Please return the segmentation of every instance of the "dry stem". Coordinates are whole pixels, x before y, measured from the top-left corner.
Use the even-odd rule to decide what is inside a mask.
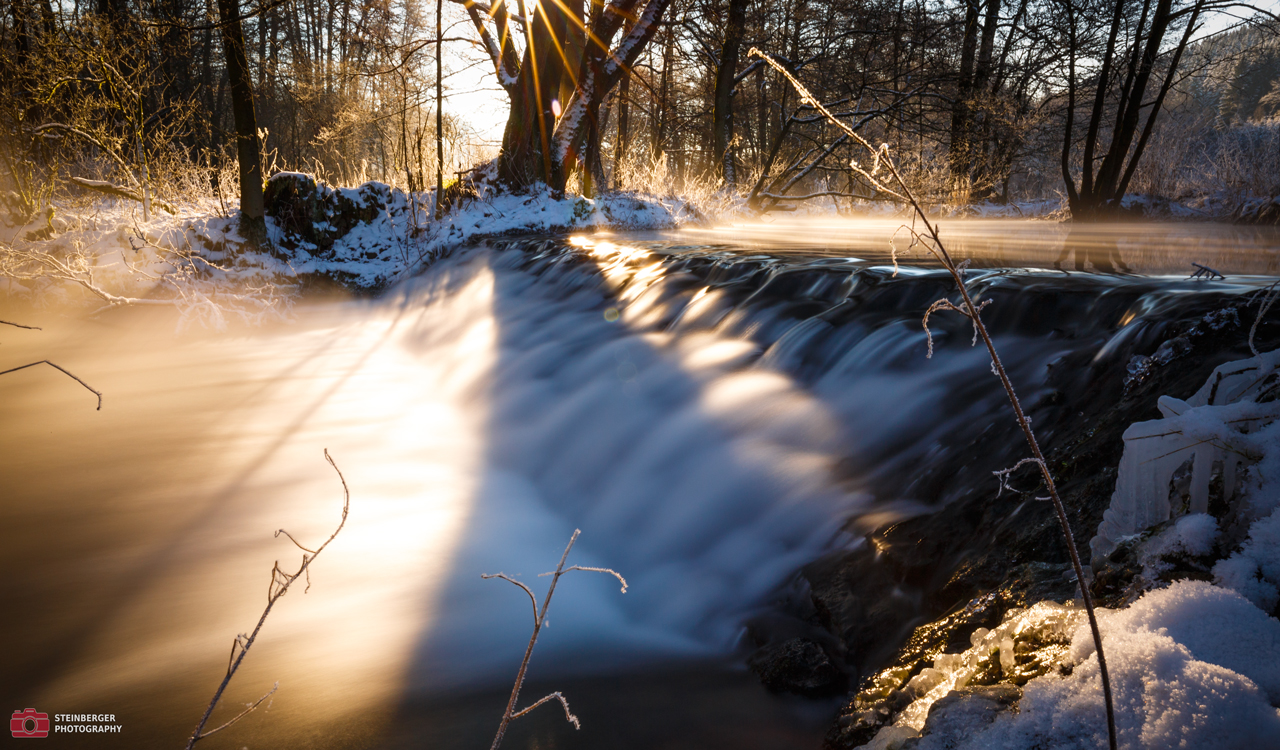
[[[753,47],[748,54],[762,59],[789,80],[803,99],[825,116],[829,121],[866,149],[874,160],[869,172],[853,161],[850,166],[879,190],[898,197],[910,206],[925,228],[924,234],[911,230],[913,238],[928,249],[950,274],[957,285],[962,298],[963,308],[959,311],[971,320],[989,353],[993,370],[999,378],[1032,453],[1032,460],[1038,464],[1056,512],[1068,549],[1090,625],[1098,659],[1106,709],[1110,749],[1116,750],[1117,740],[1112,693],[1100,632],[1090,594],[1065,508],[1033,431],[995,347],[989,332],[981,320],[980,313],[986,302],[976,304],[965,284],[962,271],[952,259],[939,237],[936,226],[931,222],[889,157],[887,143],[877,149],[833,115],[794,78],[787,69],[768,55]],[[883,165],[898,188],[894,190],[875,176]],[[941,308],[956,309],[950,302]],[[940,309],[936,303],[929,311]]]
[[[90,386],[81,379],[62,367],[48,360],[42,360],[0,372],[0,376],[32,367],[41,364],[46,364],[58,370],[79,383],[88,390],[96,395],[98,400],[97,410],[101,410],[103,394]]]
[[[232,725],[254,710],[278,689],[278,683],[268,692],[231,720],[207,732],[202,732],[232,678],[238,670],[276,602],[285,595],[294,581],[305,574],[309,582],[309,566],[339,533],[345,525],[349,509],[349,490],[344,476],[325,448],[324,457],[338,474],[344,490],[344,503],[341,520],[338,526],[326,541],[313,551],[301,545],[284,529],[277,530],[273,536],[285,535],[304,552],[299,570],[291,574],[281,569],[278,560],[274,565],[269,583],[267,604],[254,629],[248,636],[238,635],[233,642],[227,671],[199,723],[188,740],[186,748],[190,750],[198,741]]]
[[[540,611],[537,605],[535,596],[528,586],[503,573],[493,574],[481,574],[483,579],[495,578],[507,581],[521,588],[528,596],[533,606],[534,628],[516,677],[509,700],[490,750],[497,750],[511,721],[527,714],[539,706],[553,699],[558,699],[564,710],[567,719],[576,729],[580,729],[579,719],[571,712],[567,701],[560,692],[553,692],[517,713],[515,708],[526,674],[531,655],[541,630],[546,624],[547,611],[559,578],[566,573],[575,570],[607,573],[616,577],[621,583],[621,589],[624,594],[628,586],[625,580],[617,571],[606,568],[579,566],[564,567],[568,554],[581,532],[576,528],[555,570],[538,576],[553,576]]]

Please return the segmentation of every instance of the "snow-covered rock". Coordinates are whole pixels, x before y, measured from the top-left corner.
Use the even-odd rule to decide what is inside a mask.
[[[1239,593],[1201,581],[1180,581],[1167,588],[1149,592],[1125,610],[1098,610],[1115,703],[1120,748],[1190,748],[1216,750],[1277,747],[1280,729],[1280,622],[1264,613]],[[863,748],[914,748],[918,750],[1022,750],[1039,747],[1092,749],[1107,747],[1107,730],[1100,675],[1091,632],[1082,611],[1074,610],[1069,648],[1061,652],[1061,668],[1047,671],[1024,685],[1020,698],[1011,685],[1002,690],[931,690],[918,702],[928,714],[927,721],[919,721],[920,710],[904,715]],[[948,660],[960,664],[979,663],[994,633],[1013,652],[1018,631],[1053,616],[1061,624],[1061,609],[1011,613],[997,630],[975,635],[975,647]]]
[[[275,255],[300,274],[325,275],[349,286],[366,289],[380,288],[396,277],[444,255],[457,247],[503,235],[561,233],[574,231],[672,228],[703,220],[699,211],[684,199],[632,193],[609,193],[594,200],[572,195],[556,196],[544,188],[516,194],[481,183],[465,191],[445,191],[451,196],[447,212],[437,221],[433,193],[409,194],[381,183],[371,182],[355,188],[332,188],[303,173],[277,173],[267,183],[268,233]]]

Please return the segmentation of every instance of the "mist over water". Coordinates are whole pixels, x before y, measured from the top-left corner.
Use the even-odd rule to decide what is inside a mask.
[[[729,242],[694,244],[684,238],[514,240],[459,252],[377,299],[320,301],[300,308],[294,322],[225,333],[174,333],[166,312],[126,309],[93,320],[28,309],[6,309],[2,317],[47,327],[41,332],[0,329],[0,368],[48,357],[106,393],[103,412],[93,412],[93,397],[57,373],[36,368],[0,378],[0,473],[4,486],[1,595],[21,614],[0,625],[8,642],[21,642],[0,685],[14,707],[120,713],[127,728],[120,747],[136,746],[138,738],[181,738],[194,724],[223,671],[230,639],[256,622],[273,560],[287,566],[297,551],[271,532],[284,527],[305,543],[329,535],[341,509],[340,484],[321,456],[328,447],[352,488],[350,521],[313,569],[311,592],[290,592],[272,615],[227,700],[250,701],[280,680],[271,711],[241,725],[227,746],[364,747],[416,696],[493,695],[465,708],[495,725],[533,624],[528,599],[517,587],[479,575],[504,571],[541,592],[574,528],[583,529],[569,563],[617,569],[631,586],[623,595],[613,577],[578,571],[562,579],[531,667],[536,679],[587,681],[722,659],[743,643],[745,622],[785,595],[803,564],[856,542],[855,532],[969,492],[1018,453],[1004,395],[962,320],[939,318],[932,326],[938,353],[928,361],[920,315],[950,284],[937,270],[905,268],[897,277],[880,260]],[[1203,282],[1101,274],[975,272],[974,288],[997,301],[985,314],[1024,400],[1036,415],[1054,366],[1089,367],[1118,367],[1159,344],[1175,307],[1258,287],[1258,278]],[[732,695],[769,727],[787,725],[763,691],[748,685]],[[930,468],[972,449],[978,435],[987,447],[956,475],[938,476]],[[716,683],[689,703],[708,708],[730,689]],[[689,680],[672,676],[642,689],[679,694]],[[784,731],[769,741],[783,748],[796,739]]]
[[[1082,272],[1188,276],[1196,270],[1192,263],[1206,265],[1227,275],[1273,275],[1280,271],[1280,228],[1187,222],[1066,223],[1044,220],[936,219],[941,236],[956,261],[969,260],[973,268],[1027,267]],[[737,248],[772,253],[841,256],[851,253],[869,261],[890,262],[894,246],[902,263],[927,267],[938,266],[928,253],[912,245],[911,226],[923,232],[923,226],[903,218],[792,218],[783,216],[762,221],[684,230],[671,239],[723,244]]]

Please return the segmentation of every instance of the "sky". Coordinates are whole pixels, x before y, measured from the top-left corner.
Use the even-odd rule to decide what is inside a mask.
[[[475,132],[475,145],[490,144],[495,148],[500,144],[508,112],[508,99],[499,86],[488,58],[477,48],[460,42],[446,43],[446,59],[447,71],[453,71],[446,81],[446,110],[460,115]],[[1201,38],[1221,31],[1239,22],[1239,17],[1250,15],[1246,10],[1235,10],[1213,15],[1203,26],[1197,37]],[[451,20],[455,23],[445,32],[446,36],[457,37],[475,33],[458,9],[450,4],[459,14]],[[1264,0],[1253,5],[1280,16],[1280,0]]]

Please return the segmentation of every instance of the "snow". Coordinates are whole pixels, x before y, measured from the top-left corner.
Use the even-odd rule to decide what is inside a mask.
[[[411,199],[404,191],[371,181],[356,188],[334,189],[321,184],[317,191],[326,216],[310,225],[323,237],[325,248],[285,230],[279,223],[268,217],[268,236],[291,268],[297,273],[328,275],[356,288],[377,288],[451,252],[455,248],[502,235],[559,233],[575,231],[674,228],[702,220],[702,214],[689,202],[681,198],[622,192],[612,193],[593,200],[567,194],[558,198],[545,188],[518,194],[496,191],[480,183],[477,196],[463,199],[438,221],[434,220],[434,194],[417,194]],[[344,232],[334,222],[333,195],[339,196],[372,216]],[[295,173],[279,173],[270,180],[301,178],[308,183],[312,177]]]
[[[1280,712],[1272,705],[1280,702],[1280,624],[1237,593],[1202,581],[1180,581],[1165,589],[1150,592],[1124,611],[1098,610],[1115,701],[1120,748],[1193,748],[1200,750],[1280,747]],[[994,633],[1028,625],[1052,613],[1075,626],[1067,659],[1071,674],[1051,672],[1027,682],[1017,708],[992,717],[990,710],[949,711],[921,737],[922,720],[901,721],[881,731],[865,748],[894,748],[919,736],[918,750],[964,750],[1107,747],[1107,730],[1099,672],[1091,633],[1082,611],[1067,619],[1047,608],[1032,616],[1033,609],[1011,614],[997,630],[974,637],[978,645],[951,660],[966,663],[988,645]]]
[[[76,210],[55,211],[50,222],[52,238],[26,239],[34,226],[12,226],[0,221],[0,263],[8,276],[0,288],[11,295],[28,296],[41,305],[87,304],[102,308],[126,304],[170,305],[179,311],[178,329],[196,324],[222,330],[231,319],[252,323],[288,314],[293,301],[295,281],[288,266],[264,252],[244,251],[237,246],[244,241],[233,233],[234,220],[218,214],[219,206],[214,202],[192,203],[177,208],[175,215],[159,214],[143,222],[139,204],[132,201],[104,200]]]
[[[1213,569],[1216,582],[1236,590],[1263,610],[1273,611],[1280,602],[1280,510],[1276,510],[1269,516],[1253,524],[1250,529],[1249,537],[1238,552],[1216,564]]]
[[[1125,432],[1126,447],[1115,495],[1099,535],[1111,531],[1107,544],[1133,539],[1116,533],[1117,510],[1130,516],[1128,531],[1137,536],[1153,523],[1168,522],[1160,531],[1142,540],[1137,551],[1148,585],[1170,569],[1166,556],[1202,558],[1232,553],[1213,567],[1214,582],[1184,579],[1146,593],[1123,610],[1097,609],[1114,697],[1119,744],[1123,748],[1280,748],[1280,621],[1270,615],[1280,600],[1280,426],[1276,401],[1268,401],[1280,355],[1274,352],[1220,366],[1201,389],[1186,402],[1166,397],[1159,400],[1164,419],[1135,425]],[[994,631],[977,630],[964,654],[944,654],[908,683],[920,697],[864,747],[888,750],[912,742],[918,750],[1000,748],[1102,748],[1108,741],[1099,667],[1091,631],[1081,610],[1042,602],[1026,610],[1012,610]],[[1061,655],[1061,666],[1027,682],[1016,710],[1003,709],[982,693],[957,692],[978,672],[981,661],[998,655],[1007,678],[1015,645],[1023,649],[1054,641],[1054,631],[1026,642],[1025,635],[1047,625],[1071,628],[1070,649]],[[1215,461],[1224,461],[1224,487],[1231,510],[1220,519],[1203,512],[1172,513],[1167,499],[1170,472],[1207,445]],[[1202,504],[1209,466],[1196,454],[1191,506]],[[1240,457],[1244,464],[1232,481],[1226,461]],[[1127,473],[1146,465],[1141,476]],[[1172,450],[1167,464],[1155,467]]]
[[[0,285],[9,294],[30,295],[43,304],[171,304],[182,312],[179,328],[193,323],[220,328],[236,317],[251,322],[288,313],[303,276],[324,276],[358,289],[378,289],[469,243],[500,235],[617,229],[663,229],[702,220],[698,209],[682,198],[618,192],[593,201],[571,195],[556,199],[545,190],[519,195],[492,192],[466,201],[439,221],[433,221],[432,194],[418,194],[412,201],[404,192],[379,182],[352,188],[320,188],[324,195],[352,203],[361,219],[352,226],[338,226],[333,212],[314,217],[312,237],[326,246],[285,231],[273,218],[266,219],[271,251],[252,249],[237,229],[237,219],[216,201],[195,201],[176,207],[174,215],[158,214],[143,222],[139,203],[109,198],[74,209],[56,209],[25,225],[7,225],[0,210],[0,266],[17,263],[34,272],[28,278],[9,276]],[[36,273],[43,260],[67,264],[70,273]],[[52,229],[48,238],[33,234],[49,225]],[[275,179],[309,176],[280,172]]]
[[[1180,581],[1167,589],[1150,592],[1128,609],[1116,613],[1099,612],[1115,702],[1120,746],[1126,748],[1273,748],[1280,734],[1280,717],[1259,681],[1274,689],[1280,657],[1280,622],[1268,617],[1238,594],[1200,581]],[[1077,629],[1071,653],[1076,664],[1070,676],[1046,675],[1027,684],[1018,714],[1006,714],[957,747],[1028,748],[1038,746],[1093,748],[1106,746],[1106,724],[1098,666],[1087,624]]]
[[[1120,543],[1154,525],[1187,513],[1204,513],[1208,507],[1209,491],[1214,464],[1221,465],[1224,500],[1232,500],[1237,493],[1249,497],[1245,502],[1255,507],[1252,521],[1275,505],[1258,506],[1280,496],[1280,482],[1271,487],[1258,484],[1265,478],[1280,477],[1280,434],[1274,420],[1280,415],[1280,401],[1258,403],[1255,399],[1269,386],[1270,378],[1280,365],[1280,352],[1270,352],[1255,358],[1230,362],[1218,367],[1203,386],[1187,402],[1164,395],[1158,402],[1163,419],[1132,424],[1123,435],[1125,445],[1110,506],[1090,543],[1093,565],[1099,565]],[[1172,508],[1169,496],[1170,479],[1190,459],[1193,465],[1188,508]]]
[[[1173,526],[1167,529],[1148,546],[1147,552],[1152,557],[1176,554],[1183,554],[1193,556],[1204,556],[1210,554],[1218,533],[1217,520],[1208,514],[1198,513],[1184,516],[1178,519]]]

